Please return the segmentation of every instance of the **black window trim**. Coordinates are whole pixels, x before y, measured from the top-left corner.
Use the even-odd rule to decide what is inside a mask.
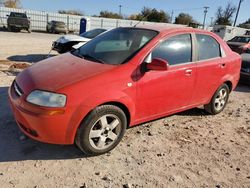
[[[194,33],[193,37],[194,39],[194,46],[195,46],[194,50],[196,53],[194,60],[195,62],[200,63],[213,60],[218,59],[224,58],[225,56],[225,52],[223,48],[220,43],[219,43],[217,39],[210,35],[205,33]],[[199,60],[199,56],[198,43],[197,37],[196,36],[199,35],[205,35],[210,37],[214,39],[218,44],[220,48],[219,47],[220,51],[220,56],[218,57],[211,58],[207,59]]]

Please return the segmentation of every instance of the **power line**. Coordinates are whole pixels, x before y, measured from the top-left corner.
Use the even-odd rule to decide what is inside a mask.
[[[170,15],[171,22],[172,24],[174,17],[174,13],[177,12],[187,12],[191,11],[200,10],[204,8],[205,7],[197,7],[197,8],[183,9],[172,9],[171,12],[171,17]]]
[[[170,11],[172,11],[176,12],[187,11],[200,10],[204,8],[205,7],[197,7],[197,8],[183,9],[174,9]]]

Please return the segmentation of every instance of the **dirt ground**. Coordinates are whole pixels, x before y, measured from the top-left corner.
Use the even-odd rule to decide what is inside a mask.
[[[26,62],[31,63],[43,58],[49,52],[51,43],[59,36],[37,33],[18,33],[0,32],[0,187],[25,187],[29,188],[66,187],[135,187],[139,188],[144,187],[214,187],[218,188],[225,187],[250,187],[250,86],[240,85],[231,95],[228,105],[223,113],[215,116],[206,115],[202,108],[197,108],[135,127],[127,130],[126,134],[121,143],[110,153],[96,157],[86,157],[73,146],[63,146],[43,144],[29,139],[23,139],[22,135],[18,129],[8,105],[7,92],[8,88],[15,77],[17,71],[8,67],[15,62]]]

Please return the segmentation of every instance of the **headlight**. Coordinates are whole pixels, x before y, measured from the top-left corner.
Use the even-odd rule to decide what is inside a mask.
[[[45,91],[35,90],[28,95],[28,96],[26,100],[31,103],[34,104],[41,106],[48,107],[64,107],[66,103],[66,96],[62,94],[59,94]]]

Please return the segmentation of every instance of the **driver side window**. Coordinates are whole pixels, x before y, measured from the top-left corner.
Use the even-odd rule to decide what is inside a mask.
[[[152,55],[152,59],[156,58],[160,58],[166,60],[169,64],[170,65],[175,65],[185,63],[192,62],[192,48],[191,35],[189,34],[183,34],[175,36],[174,36],[167,39],[163,41],[153,50]]]

